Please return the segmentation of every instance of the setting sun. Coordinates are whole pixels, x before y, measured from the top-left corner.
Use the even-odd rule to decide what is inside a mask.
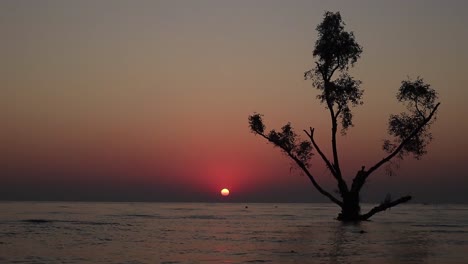
[[[228,196],[230,192],[227,188],[225,188],[221,190],[221,195],[224,196]]]

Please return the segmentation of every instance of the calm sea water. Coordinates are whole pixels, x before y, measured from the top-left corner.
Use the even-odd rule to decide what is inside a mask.
[[[339,210],[333,204],[249,204],[161,203],[63,203],[1,202],[0,207],[0,263],[468,263],[468,205],[402,205],[374,217],[372,221],[356,224],[343,224],[334,220]]]

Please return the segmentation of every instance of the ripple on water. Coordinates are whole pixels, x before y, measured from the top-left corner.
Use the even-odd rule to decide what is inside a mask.
[[[223,220],[227,218],[223,217],[212,215],[192,215],[188,216],[185,216],[180,218],[187,219],[203,219],[207,220],[212,219],[216,219]]]
[[[91,203],[81,207],[72,206],[62,211],[73,213],[61,215],[57,205],[44,203],[39,206],[29,203],[14,205],[0,203],[1,220],[0,225],[0,263],[102,263],[164,263],[168,264],[189,263],[378,263],[386,264],[441,263],[459,264],[467,257],[468,218],[464,211],[445,210],[443,205],[434,210],[432,206],[408,208],[415,211],[410,216],[389,213],[381,214],[373,220],[359,225],[344,225],[334,220],[336,207],[310,204],[282,204],[280,209],[272,210],[273,205],[249,204],[249,213],[243,213],[238,209],[245,204],[168,204],[125,204]]]
[[[24,219],[26,220],[22,220],[19,222],[34,224],[47,224],[60,223],[64,223],[80,225],[120,225],[119,223],[113,222],[103,222],[89,221],[69,220],[65,220],[47,219]]]
[[[158,215],[146,214],[128,214],[124,216],[130,217],[141,218],[162,218]]]

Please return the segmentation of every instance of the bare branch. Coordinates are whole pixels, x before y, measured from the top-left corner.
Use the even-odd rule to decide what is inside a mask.
[[[335,117],[334,119],[334,113],[333,109],[330,109],[330,114],[332,118],[332,145],[333,159],[334,161],[333,166],[336,173],[336,178],[338,181],[338,186],[341,192],[342,193],[346,193],[348,192],[348,188],[342,177],[341,171],[339,163],[339,159],[338,155],[336,139],[337,127],[337,122]]]
[[[296,157],[290,153],[287,153],[296,163],[304,172],[308,177],[311,181],[315,188],[322,194],[327,197],[333,202],[340,206],[340,207],[343,206],[343,203],[336,198],[331,194],[323,189],[316,181],[314,177],[312,176],[310,172],[304,164]]]
[[[338,107],[338,110],[335,115],[335,119],[337,119],[340,114],[341,114],[342,108],[340,107]]]
[[[298,166],[299,166],[308,177],[316,189],[323,195],[327,197],[333,202],[340,206],[344,205],[341,201],[336,198],[330,193],[323,189],[317,182],[314,177],[310,172],[305,164],[289,150],[279,145],[275,145],[281,148],[289,157],[295,161]],[[261,136],[267,140],[273,143],[268,136],[263,133],[256,133]]]
[[[325,94],[327,106],[329,110],[332,123],[332,142],[333,162],[334,168],[336,172],[337,176],[341,177],[341,172],[339,164],[337,149],[336,140],[337,124],[337,120],[334,112],[333,105],[329,97],[327,87],[325,87]],[[327,84],[324,85],[327,86]]]
[[[311,142],[325,163],[327,167],[335,178],[336,178],[336,172],[332,164],[321,150],[314,138],[314,128],[310,127],[310,133],[305,130],[304,131],[309,138],[310,138]]]
[[[410,196],[405,196],[393,201],[388,201],[384,202],[377,206],[371,209],[368,213],[361,215],[360,220],[367,220],[375,214],[386,210],[399,204],[407,202],[413,198]]]

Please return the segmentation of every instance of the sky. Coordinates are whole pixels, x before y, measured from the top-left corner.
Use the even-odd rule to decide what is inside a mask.
[[[268,128],[278,128],[290,121],[298,133],[310,126],[315,128],[317,139],[326,153],[330,154],[330,121],[325,108],[315,99],[317,92],[309,81],[303,80],[303,73],[314,65],[312,50],[317,37],[315,29],[322,19],[325,11],[340,11],[347,29],[353,32],[364,53],[350,73],[362,82],[364,105],[354,109],[354,128],[338,140],[341,164],[348,183],[362,165],[369,167],[385,156],[380,146],[387,137],[387,117],[405,110],[394,97],[401,81],[420,76],[438,92],[441,104],[436,123],[431,127],[434,139],[422,160],[407,159],[400,163],[396,175],[388,176],[383,169],[372,175],[362,194],[362,201],[379,202],[389,193],[393,196],[412,194],[417,202],[468,202],[468,169],[466,165],[468,154],[467,89],[468,1],[223,1],[37,1],[8,0],[0,2],[0,200],[199,201],[276,202],[327,202],[281,152],[249,132],[247,117],[254,112],[263,113]],[[311,169],[320,184],[332,193],[337,187],[316,154]],[[232,195],[222,198],[218,192],[225,187],[230,189]]]

